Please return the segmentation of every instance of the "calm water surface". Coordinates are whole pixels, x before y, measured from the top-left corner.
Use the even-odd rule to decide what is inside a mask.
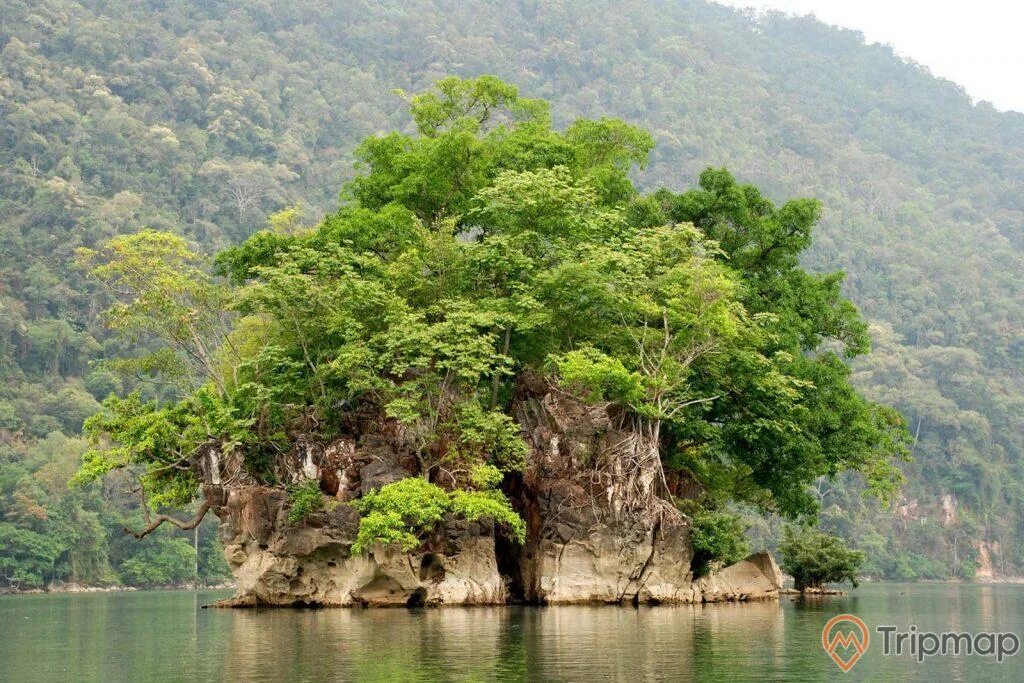
[[[937,657],[919,665],[910,657],[883,657],[876,625],[887,624],[933,631],[1011,631],[1024,636],[1024,586],[864,585],[847,597],[810,602],[785,597],[778,603],[673,607],[452,608],[421,610],[201,610],[200,606],[226,594],[222,592],[151,592],[72,595],[0,596],[0,680],[5,681],[465,681],[506,680],[553,681],[816,681],[821,680],[1024,681],[1024,652],[999,665],[985,657]],[[858,615],[871,627],[872,646],[849,674],[841,674],[821,648],[821,628],[832,615],[845,612]]]

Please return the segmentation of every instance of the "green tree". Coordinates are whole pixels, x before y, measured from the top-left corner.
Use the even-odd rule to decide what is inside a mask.
[[[147,587],[164,585],[183,584],[195,581],[195,551],[191,543],[185,538],[171,538],[160,535],[149,542],[139,553],[124,561],[121,566],[122,578],[127,584]]]
[[[121,334],[147,334],[166,343],[149,367],[184,379],[174,402],[146,402],[137,394],[111,399],[86,425],[95,446],[86,456],[80,482],[126,466],[141,471],[143,491],[158,504],[183,504],[199,494],[194,465],[204,452],[239,459],[255,481],[277,486],[275,460],[288,450],[288,436],[313,423],[324,439],[342,433],[358,420],[397,434],[398,447],[415,456],[414,477],[365,496],[359,549],[374,539],[410,547],[446,514],[489,518],[523,536],[504,494],[476,480],[483,467],[499,474],[521,468],[526,450],[514,417],[515,384],[526,373],[538,374],[585,401],[607,405],[624,437],[605,455],[617,465],[624,487],[645,494],[630,504],[647,505],[672,496],[662,462],[690,473],[711,490],[717,483],[706,475],[722,463],[735,463],[736,481],[720,494],[795,516],[812,510],[805,488],[818,477],[851,469],[863,473],[882,491],[898,478],[891,459],[901,455],[901,424],[895,415],[861,398],[849,384],[846,366],[821,344],[837,326],[864,331],[855,311],[834,286],[802,273],[796,259],[807,238],[763,248],[770,256],[734,261],[717,240],[730,237],[686,222],[631,223],[628,204],[642,199],[626,175],[650,150],[648,134],[617,120],[577,121],[561,132],[552,128],[546,104],[520,98],[516,89],[491,77],[441,80],[434,91],[408,98],[418,133],[370,137],[359,149],[358,175],[346,187],[347,203],[312,231],[265,230],[218,257],[217,267],[231,284],[211,277],[181,239],[150,231],[114,240],[102,251],[82,252],[94,275],[123,293],[107,317]],[[788,203],[763,231],[811,230],[813,202]],[[299,520],[319,501],[313,483],[296,491],[292,509]],[[197,525],[210,504],[204,500],[190,523],[157,515],[138,536],[168,521],[187,529]],[[772,296],[783,285],[801,294]],[[822,297],[821,306],[793,302]]]
[[[865,554],[861,551],[848,548],[843,540],[815,529],[795,529],[791,525],[784,528],[783,540],[779,547],[782,557],[781,569],[794,577],[796,589],[823,588],[825,584],[849,581],[855,588],[858,584],[857,573],[865,559]]]
[[[851,370],[840,356],[850,359],[868,352],[866,325],[854,307],[841,293],[842,272],[816,276],[800,268],[799,255],[811,245],[811,230],[821,211],[814,200],[792,200],[778,208],[751,185],[740,185],[725,169],[707,169],[700,177],[700,188],[674,197],[665,191],[658,194],[672,218],[691,222],[719,246],[717,258],[742,274],[745,287],[740,297],[746,310],[762,322],[764,332],[757,348],[790,382],[782,389],[770,394],[746,380],[758,380],[763,372],[748,360],[736,359],[754,374],[734,373],[738,381],[711,406],[711,419],[724,425],[716,435],[716,445],[730,461],[743,463],[743,471],[727,478],[742,487],[748,477],[773,495],[779,508],[792,514],[814,511],[816,502],[808,489],[814,478],[802,478],[799,473],[835,475],[846,468],[863,472],[870,488],[884,500],[891,499],[903,478],[898,469],[881,465],[875,454],[881,451],[904,457],[907,453],[903,419],[893,409],[866,401],[850,385]],[[714,418],[745,414],[746,420],[728,422]],[[789,471],[789,477],[776,476],[780,467]],[[699,434],[686,435],[686,440],[702,438]],[[793,427],[801,435],[794,439]]]
[[[124,369],[158,372],[190,383],[197,378],[210,382],[222,393],[225,380],[217,363],[217,352],[224,341],[231,309],[227,290],[212,279],[201,266],[201,257],[189,249],[184,238],[153,230],[142,231],[110,240],[101,251],[83,248],[78,251],[79,262],[111,292],[116,302],[106,311],[106,321],[109,328],[131,343],[147,342],[150,338],[160,341],[170,353],[157,352],[144,357],[121,361],[119,365]]]
[[[508,501],[502,493],[492,488],[500,479],[500,474],[492,467],[490,471],[498,477],[489,476],[484,466],[475,472],[472,485],[479,490],[459,490],[448,492],[419,478],[408,478],[386,485],[353,503],[362,515],[358,535],[352,548],[355,553],[363,553],[377,542],[385,546],[393,544],[406,551],[416,549],[449,514],[471,521],[487,519],[503,527],[508,536],[523,544],[526,539],[526,524],[512,509]]]
[[[736,562],[749,555],[750,547],[745,535],[747,525],[742,516],[730,512],[713,510],[702,510],[693,515],[692,544],[694,554],[691,564],[695,576],[702,576],[716,566],[725,566]]]

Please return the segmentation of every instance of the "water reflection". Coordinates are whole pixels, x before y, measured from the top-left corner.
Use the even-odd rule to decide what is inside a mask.
[[[436,609],[422,610],[326,610],[297,612],[281,610],[240,611],[231,615],[224,673],[231,680],[283,680],[300,672],[312,678],[344,672],[356,680],[406,680],[439,676],[460,680],[587,680],[599,671],[604,680],[662,680],[665,676],[694,677],[703,662],[714,668],[728,660],[734,670],[749,661],[751,670],[764,667],[766,656],[784,667],[786,656],[785,614],[777,603],[768,603],[627,609],[603,607]]]
[[[832,615],[847,611],[861,616],[872,628],[885,623],[936,631],[986,629],[1024,631],[1024,586],[864,586],[852,597],[827,600],[790,600],[752,604],[638,608],[599,607],[352,610],[199,610],[216,594],[165,593],[0,597],[0,623],[10,625],[0,643],[0,680],[21,681],[287,681],[476,680],[615,681],[697,680],[719,681],[830,680],[839,672],[820,648],[820,629]],[[872,648],[845,680],[1024,680],[1024,655],[999,666],[981,659],[937,659],[918,666],[911,658],[882,658],[879,638],[873,633]]]

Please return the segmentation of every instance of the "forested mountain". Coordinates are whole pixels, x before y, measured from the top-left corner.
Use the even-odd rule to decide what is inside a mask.
[[[846,270],[846,291],[872,323],[873,353],[855,364],[855,380],[871,397],[901,409],[916,440],[902,497],[887,511],[860,497],[860,481],[822,482],[817,490],[825,522],[867,551],[872,572],[899,579],[973,576],[979,568],[1010,575],[1024,571],[1024,289],[1024,116],[973,103],[963,90],[851,32],[781,15],[749,16],[714,4],[686,1],[586,2],[217,2],[5,0],[0,14],[0,374],[0,581],[32,586],[50,579],[163,583],[191,578],[191,539],[168,534],[138,546],[119,531],[135,510],[131,482],[110,482],[103,491],[64,486],[85,446],[75,435],[106,394],[146,386],[145,378],[122,378],[100,363],[124,350],[98,319],[103,302],[75,262],[75,251],[146,226],[178,232],[208,254],[239,242],[268,222],[310,224],[335,207],[358,141],[378,131],[408,126],[399,89],[418,91],[440,76],[492,73],[519,86],[523,95],[551,100],[556,127],[583,116],[615,115],[652,131],[657,144],[650,163],[636,179],[645,188],[690,189],[705,166],[722,166],[780,200],[797,196],[819,197],[826,213],[804,264],[816,271]],[[220,573],[211,550],[205,577]],[[212,547],[212,528],[200,540]]]

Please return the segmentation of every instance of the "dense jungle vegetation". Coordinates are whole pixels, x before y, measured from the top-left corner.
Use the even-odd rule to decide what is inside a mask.
[[[78,434],[108,394],[169,398],[172,391],[108,362],[133,350],[133,342],[107,331],[99,314],[108,303],[75,258],[79,247],[95,249],[147,227],[180,236],[192,251],[211,256],[269,226],[279,234],[299,232],[337,211],[338,189],[351,179],[354,160],[374,166],[362,139],[388,129],[414,130],[395,87],[416,93],[443,75],[496,74],[531,98],[550,99],[553,130],[564,132],[577,117],[615,116],[650,131],[654,144],[649,164],[631,175],[638,187],[712,192],[727,176],[700,177],[705,167],[727,167],[741,183],[753,183],[779,204],[791,197],[818,197],[823,216],[801,264],[814,272],[846,271],[843,291],[869,320],[872,353],[852,362],[852,380],[870,399],[898,407],[914,437],[901,498],[888,510],[861,495],[861,478],[818,479],[809,489],[826,525],[867,553],[866,571],[893,579],[971,577],[980,568],[1010,575],[1024,571],[1024,296],[1018,274],[1024,271],[1024,116],[973,103],[962,90],[852,33],[777,15],[753,17],[705,2],[612,2],[603,10],[568,2],[198,3],[7,1],[0,24],[0,373],[0,574],[5,582],[29,587],[53,580],[163,584],[194,578],[192,535],[161,530],[141,545],[121,533],[122,525],[141,526],[133,479],[112,477],[101,485],[69,489],[66,483],[89,446]],[[214,580],[224,572],[210,526],[199,535],[201,578]],[[665,205],[671,219],[701,222],[700,201]],[[360,198],[386,203],[371,183]],[[776,533],[776,524],[759,523],[758,535]]]

